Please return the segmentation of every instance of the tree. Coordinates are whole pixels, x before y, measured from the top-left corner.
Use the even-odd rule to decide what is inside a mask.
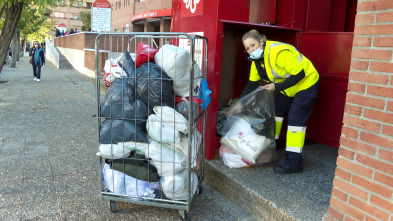
[[[82,31],[91,31],[91,12],[89,11],[81,11],[79,16],[81,21],[83,22]]]
[[[20,19],[21,14],[23,10],[29,8],[33,5],[35,5],[41,8],[49,6],[54,6],[62,0],[8,0],[6,1],[0,1],[0,20],[3,20],[3,24],[0,36],[0,72],[2,70],[8,49]],[[75,0],[69,0],[71,5]]]

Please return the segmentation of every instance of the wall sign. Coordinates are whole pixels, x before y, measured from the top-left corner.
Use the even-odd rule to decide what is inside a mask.
[[[92,15],[91,20],[92,18],[91,25],[91,29],[92,31],[103,32],[110,32],[111,30],[111,22],[112,8],[110,3],[106,0],[97,0],[93,3],[92,10]]]

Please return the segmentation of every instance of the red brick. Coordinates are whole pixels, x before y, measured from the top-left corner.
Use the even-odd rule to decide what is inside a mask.
[[[349,196],[345,193],[334,187],[332,190],[332,196],[334,196],[345,202],[347,201],[347,196]]]
[[[361,165],[345,159],[341,157],[338,157],[337,160],[337,166],[350,171],[356,174],[362,175],[362,176],[366,177],[371,178],[373,173],[373,170],[363,166],[364,165]]]
[[[393,113],[393,102],[388,102],[387,107],[387,111],[392,111]]]
[[[387,87],[375,86],[369,85],[367,90],[367,94],[379,96],[393,98],[393,88],[391,87]]]
[[[373,23],[374,21],[375,15],[373,14],[357,14],[356,17],[356,24],[358,24]]]
[[[392,51],[390,50],[384,50],[366,49],[359,49],[353,48],[352,51],[352,58],[374,59],[383,60],[391,60],[392,56]]]
[[[340,208],[340,212],[341,211],[345,214],[347,214],[359,220],[363,220],[365,215],[364,215],[362,211],[360,211],[357,209],[351,206],[346,204],[339,200],[332,197],[330,203],[331,206],[333,207]]]
[[[348,90],[351,91],[357,92],[360,93],[364,93],[365,91],[365,84],[364,84],[349,82],[348,85]]]
[[[354,32],[355,35],[389,35],[393,34],[393,25],[359,25],[361,26],[356,26]]]
[[[370,216],[366,216],[366,221],[381,221]]]
[[[393,207],[393,204],[391,200],[389,198],[388,200],[374,195],[372,195],[370,199],[370,202],[375,205],[386,210],[391,211],[392,211]]]
[[[383,149],[380,149],[379,154],[379,158],[382,159],[392,162],[393,162],[393,153],[392,151],[388,151]]]
[[[378,13],[377,16],[376,22],[378,23],[383,22],[389,22],[393,21],[393,12],[380,12],[382,13]]]
[[[375,37],[373,44],[373,46],[378,47],[393,47],[393,39],[390,37]]]
[[[351,71],[350,73],[349,80],[365,82],[371,83],[382,84],[387,84],[389,80],[389,76],[387,75],[376,74],[361,72],[357,72]]]
[[[347,172],[342,169],[338,167],[336,167],[335,176],[336,176],[347,181],[350,181],[351,177],[351,173]]]
[[[368,107],[372,107],[380,109],[383,109],[385,105],[385,100],[376,98],[368,97],[366,96],[349,93],[348,93],[346,98],[346,102],[361,105]]]
[[[377,148],[373,146],[367,144],[358,140],[348,139],[350,138],[341,137],[340,139],[340,143],[341,145],[352,149],[366,154],[369,155],[375,156],[377,152]]]
[[[351,217],[347,216],[346,215],[345,221],[359,221]]]
[[[360,116],[362,112],[362,108],[357,106],[349,105],[351,104],[346,104],[345,107],[345,113],[351,114],[354,115],[358,115]]]
[[[339,149],[338,153],[339,155],[348,159],[353,160],[354,158],[355,152],[348,149],[342,146]]]
[[[393,187],[393,176],[389,176],[381,173],[377,171],[375,174],[374,179],[376,181],[384,184],[388,186]]]
[[[384,186],[380,185],[376,183],[372,180],[365,179],[361,177],[355,175],[352,177],[352,181],[354,185],[355,184],[371,191],[378,194],[383,196],[389,198],[392,196],[393,192],[393,190]]]
[[[358,2],[357,8],[357,12],[375,11],[380,10],[390,9],[393,8],[393,2],[390,0],[379,0],[375,1],[370,1],[362,2]]]
[[[393,138],[393,128],[392,126],[384,125],[383,126],[382,133],[385,135],[392,136]]]
[[[393,88],[389,87],[373,86],[371,85],[367,87],[367,94],[379,96],[393,98]]]
[[[328,214],[335,218],[339,220],[343,220],[344,214],[334,208],[330,206],[329,206],[328,210]]]
[[[380,132],[381,124],[379,123],[372,122],[368,120],[357,118],[359,117],[353,117],[348,115],[344,115],[343,122],[345,124],[351,125],[352,126],[361,128],[376,132]]]
[[[341,134],[348,138],[349,137],[356,139],[357,138],[359,133],[358,130],[353,129],[346,126],[342,126],[342,129]]]
[[[367,61],[361,61],[352,59],[351,61],[351,65],[350,67],[351,69],[360,70],[368,70],[369,62]]]
[[[375,71],[389,73],[393,73],[393,63],[387,62],[371,62],[370,66],[370,70]]]
[[[365,132],[361,132],[360,137],[360,139],[369,143],[376,144],[376,145],[388,148],[393,149],[393,139],[387,137],[383,137]]]
[[[358,199],[351,197],[350,200],[350,204],[366,212],[367,213],[372,215],[380,219],[384,220],[388,220],[390,214],[374,206],[368,204]]]
[[[388,113],[381,111],[374,110],[365,108],[364,113],[364,117],[372,119],[379,121],[380,121],[383,123],[388,123],[393,124],[393,113]]]
[[[380,171],[385,173],[392,174],[393,176],[393,164],[386,163],[374,158],[372,158],[362,154],[358,154],[356,158],[357,158],[357,161],[365,165],[373,168]]]
[[[353,40],[353,46],[363,47],[367,47],[371,46],[371,38],[367,37],[354,37]]]
[[[343,181],[339,179],[335,178],[334,177],[333,184],[335,188],[336,186],[336,188],[346,192],[354,196],[356,196],[364,200],[367,200],[368,196],[369,193],[366,191],[354,185],[350,182]]]

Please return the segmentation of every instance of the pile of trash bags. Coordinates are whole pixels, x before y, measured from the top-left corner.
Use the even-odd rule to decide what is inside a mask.
[[[103,159],[102,173],[103,183],[107,190],[117,194],[138,197],[150,197],[163,196],[175,200],[186,200],[189,192],[187,182],[189,173],[191,176],[191,193],[195,194],[198,188],[198,176],[187,167],[188,158],[191,154],[191,167],[195,167],[197,163],[197,157],[203,137],[197,129],[190,131],[189,116],[190,107],[189,94],[192,89],[194,94],[192,109],[194,120],[209,105],[211,92],[207,87],[207,82],[202,77],[202,73],[195,61],[191,61],[191,56],[187,50],[171,45],[164,45],[158,50],[139,42],[135,59],[127,50],[118,58],[111,58],[106,61],[104,69],[105,73],[104,81],[109,89],[99,107],[99,116],[101,120],[99,135],[100,146],[97,155]],[[194,87],[190,89],[190,75],[192,65],[194,69]],[[191,138],[191,147],[189,147],[189,138]]]
[[[222,137],[220,141],[221,145],[219,152],[220,157],[224,164],[231,168],[239,168],[253,166],[261,164],[273,162],[277,157],[276,153],[275,132],[275,123],[274,102],[273,93],[259,88],[238,100],[229,110],[229,112],[234,114],[227,116],[222,128],[219,130]]]

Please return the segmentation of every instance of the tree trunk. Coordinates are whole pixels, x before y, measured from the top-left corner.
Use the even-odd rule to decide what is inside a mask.
[[[17,61],[20,61],[20,58],[23,57],[23,53],[20,52],[22,52],[21,49],[20,33],[19,29],[18,28],[17,31],[17,49],[18,53],[16,59],[17,57]]]
[[[16,64],[18,53],[17,46],[18,48],[17,37],[17,31],[15,28],[14,34],[12,40],[12,59],[10,67],[13,68],[17,67],[16,66]]]
[[[3,25],[2,31],[0,37],[0,72],[2,70],[6,56],[7,51],[18,23],[22,10],[23,10],[24,0],[22,0],[22,1],[11,4],[5,9],[6,16]]]

